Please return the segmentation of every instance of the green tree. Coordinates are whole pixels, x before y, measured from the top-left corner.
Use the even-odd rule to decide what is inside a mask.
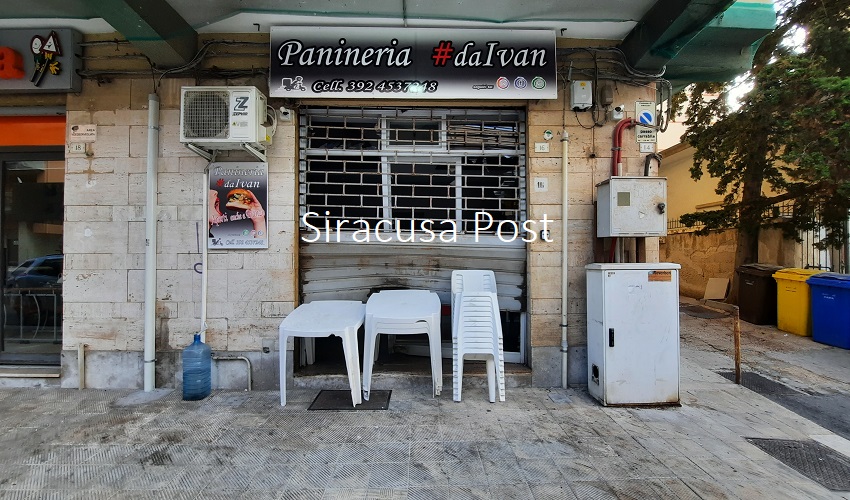
[[[704,223],[703,233],[715,229],[737,228],[736,266],[758,260],[759,230],[766,226],[782,227],[787,237],[798,238],[800,231],[814,229],[814,213],[820,214],[820,224],[827,228],[827,237],[818,244],[825,246],[838,246],[846,241],[848,214],[850,207],[850,3],[846,0],[785,0],[777,2],[780,11],[778,27],[763,40],[748,76],[753,88],[742,100],[739,108],[732,110],[728,104],[728,93],[734,83],[699,83],[687,89],[687,130],[682,139],[696,149],[691,175],[698,180],[706,173],[718,182],[716,192],[724,196],[725,204],[721,210],[688,214],[680,219],[686,224]],[[764,215],[769,206],[781,201],[791,201],[794,206],[793,217],[777,221]],[[802,47],[789,45],[786,40],[795,33],[806,33]],[[764,183],[782,195],[767,197],[762,193]]]

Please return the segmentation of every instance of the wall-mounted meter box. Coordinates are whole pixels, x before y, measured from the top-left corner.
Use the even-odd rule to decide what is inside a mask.
[[[591,108],[593,104],[592,81],[584,80],[574,80],[571,82],[570,103],[570,107],[574,110],[583,110]]]
[[[640,237],[663,236],[667,235],[666,178],[660,177],[636,177],[614,176],[597,185],[597,237]]]

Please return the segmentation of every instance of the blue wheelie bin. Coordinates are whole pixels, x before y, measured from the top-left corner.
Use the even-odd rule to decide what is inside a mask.
[[[821,273],[807,279],[811,294],[812,337],[817,342],[850,350],[850,275],[835,273]]]

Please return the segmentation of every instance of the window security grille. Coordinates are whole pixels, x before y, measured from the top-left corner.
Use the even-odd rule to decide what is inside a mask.
[[[361,225],[351,223],[361,218],[373,228],[381,219],[390,221],[394,230],[400,224],[402,230],[409,230],[411,222],[419,229],[422,220],[431,219],[435,231],[451,228],[449,224],[439,224],[445,220],[453,220],[461,232],[472,230],[476,211],[487,211],[495,221],[506,220],[520,222],[526,218],[525,161],[525,129],[523,112],[516,110],[447,109],[419,108],[342,108],[302,107],[301,121],[300,198],[301,217],[312,211],[320,216],[306,219],[309,223],[323,228],[327,219],[335,229],[337,220],[349,219],[340,227],[359,230]]]

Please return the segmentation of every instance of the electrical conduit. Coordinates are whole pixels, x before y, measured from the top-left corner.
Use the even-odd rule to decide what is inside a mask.
[[[568,389],[568,327],[567,323],[568,299],[568,216],[569,210],[568,181],[569,165],[568,154],[569,136],[565,127],[561,134],[562,154],[562,241],[561,264],[562,275],[561,282],[561,344],[562,366],[562,389]]]
[[[613,135],[612,158],[611,176],[619,176],[622,169],[622,135],[624,130],[634,127],[637,122],[632,118],[625,118],[616,124]],[[615,236],[612,240],[609,251],[609,262],[615,262],[615,258],[619,258],[617,250],[618,244],[618,240]]]
[[[145,227],[145,286],[144,319],[144,364],[143,380],[145,392],[151,392],[155,387],[155,364],[156,360],[155,341],[157,256],[156,221],[156,207],[159,142],[159,110],[160,106],[159,97],[153,92],[149,97],[147,152]]]
[[[624,130],[636,126],[636,121],[632,118],[625,118],[617,123],[615,127],[613,136],[612,159],[612,176],[619,176],[622,169],[622,135]]]

